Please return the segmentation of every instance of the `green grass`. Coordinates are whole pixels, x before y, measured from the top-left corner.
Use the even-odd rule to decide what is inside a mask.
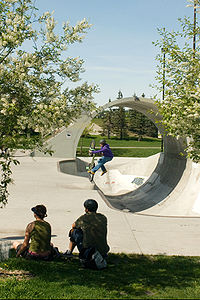
[[[160,152],[160,149],[147,149],[143,148],[145,149],[112,149],[112,151],[115,157],[147,157],[155,154]],[[80,152],[80,148],[78,148],[76,154],[76,155],[80,157],[80,156],[87,157],[88,155],[88,149],[82,149],[82,153]]]
[[[112,151],[115,157],[147,157],[156,154],[160,152],[160,149],[112,149]]]
[[[90,146],[90,142],[94,139],[96,143],[96,147],[100,146],[99,145],[99,141],[104,138],[105,138],[107,143],[109,144],[111,148],[114,147],[160,147],[161,143],[161,140],[157,138],[150,138],[146,137],[141,140],[143,141],[138,141],[136,137],[130,137],[126,139],[121,140],[115,137],[111,137],[111,139],[107,139],[106,137],[98,136],[92,136],[88,137],[82,137],[80,138],[78,146],[83,145],[81,146],[88,147]]]
[[[112,136],[110,140],[105,137],[97,136],[91,136],[86,138],[84,137],[83,136],[79,142],[77,152],[77,156],[88,156],[88,151],[90,144],[93,139],[95,139],[97,149],[101,149],[99,143],[100,139],[105,138],[107,142],[110,146],[115,157],[147,157],[155,154],[160,152],[161,142],[161,140],[157,138],[150,138],[146,137],[141,141],[137,141],[137,137],[131,137],[127,139],[123,140],[120,140]],[[138,147],[132,149],[130,148],[123,149],[117,148],[111,148],[114,147]],[[147,147],[159,147],[156,149],[151,149]],[[80,145],[87,148],[82,148],[82,153],[81,153]],[[139,147],[142,147],[142,149],[140,148]]]
[[[34,276],[34,278],[18,280],[15,278],[6,279],[0,278],[0,299],[199,299],[200,295],[200,257],[158,256],[128,255],[122,254],[109,254],[108,261],[108,268],[101,271],[88,270],[81,268],[78,260],[74,260],[47,262],[27,261],[21,258],[19,259],[13,258],[6,261],[6,265],[1,261],[0,267],[15,270],[25,270],[31,272]]]

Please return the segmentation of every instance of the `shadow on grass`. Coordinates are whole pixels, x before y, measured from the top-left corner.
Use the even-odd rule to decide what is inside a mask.
[[[182,290],[188,287],[192,287],[195,280],[199,280],[200,274],[199,261],[199,257],[159,256],[127,255],[123,254],[109,254],[108,261],[108,268],[101,271],[88,270],[81,268],[80,264],[78,259],[64,260],[59,260],[51,262],[28,261],[24,259],[20,259],[12,258],[6,261],[8,268],[13,269],[22,269],[30,272],[36,276],[41,282],[44,281],[49,283],[53,282],[60,283],[60,288],[73,285],[90,288],[103,288],[109,291],[117,291],[121,297],[140,296],[147,298],[157,290],[163,290],[167,288],[181,289]]]

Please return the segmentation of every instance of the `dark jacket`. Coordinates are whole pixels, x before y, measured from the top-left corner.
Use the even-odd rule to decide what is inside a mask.
[[[106,255],[109,250],[109,247],[107,243],[107,219],[103,214],[92,212],[83,215],[78,218],[75,222],[76,228],[80,228],[83,232],[83,246],[84,248],[95,247],[103,256]]]

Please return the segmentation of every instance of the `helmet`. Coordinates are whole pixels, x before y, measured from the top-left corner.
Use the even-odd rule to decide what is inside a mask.
[[[99,143],[103,145],[107,144],[106,143],[106,140],[105,139],[101,139]]]
[[[98,207],[98,203],[94,200],[93,199],[89,199],[85,201],[84,204],[84,206],[87,210],[88,208],[88,211],[92,212],[96,212]]]

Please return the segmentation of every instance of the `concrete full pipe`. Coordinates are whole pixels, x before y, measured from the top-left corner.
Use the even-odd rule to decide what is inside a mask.
[[[170,136],[164,135],[164,153],[161,153],[158,162],[149,178],[145,183],[135,190],[123,195],[106,195],[101,192],[102,197],[113,207],[119,209],[126,209],[132,212],[138,212],[149,211],[153,207],[158,207],[157,204],[165,202],[167,200],[173,201],[172,199],[177,198],[184,189],[190,179],[193,172],[192,162],[182,155],[186,146],[186,140],[174,138]],[[67,174],[67,168],[63,167],[63,163],[66,164],[71,163],[73,159],[76,164],[76,151],[79,140],[84,129],[91,121],[97,113],[94,113],[92,116],[84,115],[70,126],[51,139],[50,139],[48,143],[54,151],[54,157],[60,157],[68,159],[62,162],[62,167]],[[165,133],[159,122],[162,118],[159,114],[157,107],[152,99],[144,98],[129,97],[120,99],[110,102],[102,107],[102,111],[110,107],[125,107],[133,109],[147,116],[157,127],[161,134]],[[193,192],[193,203],[197,196],[197,192]],[[191,187],[192,191],[195,190],[196,181],[193,187]],[[79,160],[78,166],[81,165]],[[189,193],[188,189],[185,194]]]

